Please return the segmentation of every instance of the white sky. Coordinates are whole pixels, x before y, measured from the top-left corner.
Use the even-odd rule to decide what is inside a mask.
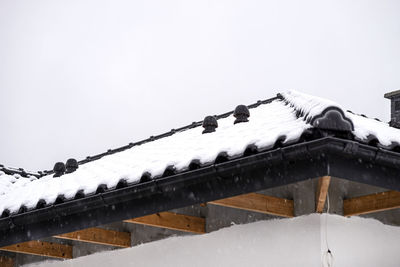
[[[51,169],[56,161],[65,161],[68,157],[82,158],[179,127],[212,115],[232,110],[237,104],[246,104],[275,96],[278,92],[293,89],[328,98],[338,102],[348,109],[389,121],[389,101],[383,98],[383,94],[400,88],[400,0],[357,1],[339,0],[246,0],[180,1],[172,0],[112,1],[86,0],[58,1],[0,0],[0,163],[34,170]]]

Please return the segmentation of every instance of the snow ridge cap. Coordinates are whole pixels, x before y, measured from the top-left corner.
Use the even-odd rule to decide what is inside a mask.
[[[349,132],[354,131],[354,126],[352,120],[346,116],[341,106],[335,102],[330,100],[306,94],[294,90],[290,90],[280,95],[284,102],[295,110],[297,118],[301,118],[316,128],[320,128],[326,130],[336,130]]]
[[[286,92],[281,94],[283,101],[289,105],[296,110],[296,115],[298,118],[302,117],[305,121],[309,122],[315,117],[322,114],[327,108],[331,107],[335,107],[343,111],[342,107],[337,103],[333,101],[315,96],[306,94],[295,90],[290,90]]]

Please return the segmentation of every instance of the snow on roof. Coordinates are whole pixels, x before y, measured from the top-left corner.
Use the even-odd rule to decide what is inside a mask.
[[[48,204],[53,204],[61,194],[67,199],[73,199],[79,190],[83,190],[85,195],[94,194],[99,185],[106,185],[108,189],[115,188],[118,182],[122,179],[131,184],[138,183],[145,172],[150,173],[152,178],[162,176],[167,167],[173,166],[177,172],[186,171],[193,160],[198,160],[202,165],[213,164],[220,152],[226,152],[229,158],[241,157],[248,145],[255,145],[259,151],[271,149],[278,140],[284,140],[283,145],[297,142],[305,130],[313,127],[310,122],[312,118],[319,115],[328,107],[335,107],[342,110],[339,105],[331,101],[294,91],[290,91],[283,94],[279,98],[263,102],[250,109],[250,117],[248,122],[235,124],[233,114],[218,119],[218,127],[215,132],[202,134],[203,128],[199,126],[192,128],[185,128],[169,136],[135,146],[120,152],[80,165],[78,170],[72,173],[66,174],[58,178],[48,175],[36,180],[29,182],[22,178],[21,183],[4,174],[0,176],[0,215],[5,211],[16,213],[22,206],[29,210],[35,208],[39,200],[43,200]],[[354,128],[353,134],[356,140],[368,142],[376,140],[383,146],[391,149],[400,144],[400,130],[391,127],[386,123],[354,114],[350,112],[344,112],[345,116],[353,122]]]
[[[37,179],[37,178],[33,176],[29,177],[24,177],[18,174],[9,175],[2,171],[0,171],[0,196],[4,195],[9,192],[9,191],[19,187],[22,187],[29,183],[33,180]]]
[[[374,139],[385,148],[392,149],[395,147],[400,145],[400,130],[394,127],[390,127],[388,123],[382,122],[376,119],[369,118],[364,115],[358,115],[348,111],[344,111],[341,106],[333,101],[322,98],[309,95],[295,91],[289,91],[289,92],[282,94],[285,100],[297,110],[303,113],[304,117],[307,121],[311,118],[321,114],[327,107],[336,107],[342,109],[346,117],[350,119],[353,123],[354,127],[353,133],[356,140],[367,143],[373,141]]]

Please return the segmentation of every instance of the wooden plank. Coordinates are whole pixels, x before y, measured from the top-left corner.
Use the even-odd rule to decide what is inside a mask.
[[[343,200],[343,210],[344,216],[350,216],[364,214],[393,209],[400,208],[400,192],[396,191],[388,191],[386,192],[378,193],[364,196],[347,199]]]
[[[10,258],[11,257],[0,256],[0,267],[14,267],[14,259]]]
[[[139,224],[157,227],[195,233],[205,233],[205,219],[200,217],[191,216],[185,215],[169,212],[162,212],[142,217],[126,220],[123,222]]]
[[[246,194],[224,199],[208,202],[211,204],[227,207],[240,209],[252,211],[267,214],[275,215],[285,217],[294,217],[294,204],[293,200],[284,199],[255,193],[250,193]]]
[[[56,258],[71,259],[72,257],[72,246],[59,244],[50,242],[33,241],[26,242],[0,248],[0,250],[19,253],[29,254],[43,256]]]
[[[130,233],[103,229],[101,228],[89,228],[82,230],[78,231],[59,235],[55,236],[56,238],[72,240],[85,242],[99,244],[115,246],[120,247],[131,247],[131,237]]]
[[[321,213],[323,212],[325,204],[331,178],[330,176],[324,176],[318,179],[318,185],[316,195],[316,212]]]

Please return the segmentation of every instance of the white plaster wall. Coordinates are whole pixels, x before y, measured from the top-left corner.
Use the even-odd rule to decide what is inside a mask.
[[[379,266],[400,266],[400,227],[389,226],[372,219],[366,219],[358,217],[347,218],[334,215],[323,215],[314,214],[295,218],[264,221],[243,225],[237,225],[207,234],[195,236],[173,237],[159,241],[148,243],[131,248],[99,253],[62,262],[54,262],[48,261],[28,266],[45,267],[89,266],[104,267],[114,266],[118,267],[127,266],[285,266],[289,267],[296,266],[318,267],[322,266],[322,259],[326,249],[326,228],[329,246],[334,256],[333,266],[337,267],[354,266],[372,267]]]

